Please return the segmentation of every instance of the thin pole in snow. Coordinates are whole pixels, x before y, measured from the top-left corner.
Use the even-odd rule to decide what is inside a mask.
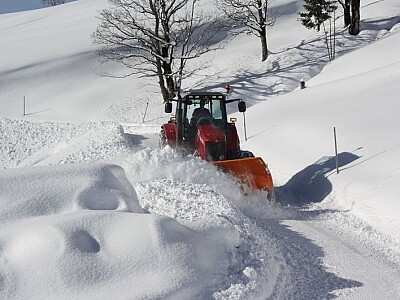
[[[23,116],[27,115],[26,114],[26,98],[24,95],[23,100]]]
[[[334,126],[333,130],[334,128],[334,138],[335,150],[336,166],[336,173],[339,174],[339,164],[338,155],[337,144],[336,133],[336,129]]]
[[[147,101],[146,107],[143,118],[142,122],[143,124],[146,116],[149,103]]]
[[[245,141],[247,141],[247,137],[246,124],[245,112],[243,112],[244,123],[244,127]]]
[[[333,59],[335,59],[336,53],[336,14],[336,10],[334,10],[333,13],[333,19],[334,29],[333,27],[334,31],[333,38],[334,39],[333,42]]]

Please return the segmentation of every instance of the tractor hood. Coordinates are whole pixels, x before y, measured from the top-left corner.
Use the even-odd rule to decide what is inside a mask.
[[[205,125],[199,125],[198,127],[197,136],[200,140],[200,142],[204,144],[208,142],[223,142],[223,144],[226,140],[225,134],[217,127],[213,125],[207,125],[209,124]]]

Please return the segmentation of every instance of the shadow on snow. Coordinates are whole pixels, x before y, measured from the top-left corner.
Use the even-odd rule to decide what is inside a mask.
[[[283,222],[286,218],[257,218],[257,225],[269,234],[268,235],[274,237],[278,247],[282,252],[287,270],[280,276],[284,277],[287,271],[290,275],[289,285],[283,287],[278,284],[270,298],[280,298],[282,289],[285,291],[285,298],[304,299],[332,299],[337,298],[336,292],[343,289],[350,289],[362,287],[364,283],[354,280],[344,278],[328,270],[324,262],[326,255],[324,249],[302,234],[293,230]],[[295,174],[284,186],[276,187],[276,202],[284,205],[301,206],[316,202],[321,202],[332,190],[332,184],[327,177],[336,171],[336,158],[332,156],[324,156],[314,163]],[[344,171],[343,167],[355,161],[361,157],[349,152],[343,152],[338,155],[339,168]],[[301,219],[309,219],[331,210],[320,210],[313,212],[305,212]],[[281,278],[282,282],[288,279]]]
[[[324,156],[314,163],[300,171],[296,174],[283,186],[276,188],[276,201],[284,205],[288,205],[301,206],[322,201],[332,192],[332,184],[327,177],[333,172],[336,172],[336,158],[333,156]],[[343,152],[338,155],[339,168],[349,164],[361,157],[348,152]]]

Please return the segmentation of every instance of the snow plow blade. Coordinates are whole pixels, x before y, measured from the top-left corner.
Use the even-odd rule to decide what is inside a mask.
[[[212,162],[217,166],[229,171],[236,177],[240,179],[243,183],[247,185],[251,188],[263,190],[273,191],[273,183],[271,174],[266,164],[261,157],[251,157],[249,158],[245,158]]]

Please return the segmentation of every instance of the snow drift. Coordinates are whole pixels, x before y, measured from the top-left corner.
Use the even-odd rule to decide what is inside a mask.
[[[32,167],[3,170],[0,176],[1,193],[0,198],[0,292],[1,298],[28,298],[32,299],[55,298],[59,299],[86,298],[108,299],[117,295],[124,298],[208,298],[229,273],[228,268],[237,264],[234,254],[242,245],[239,233],[233,226],[225,224],[217,231],[198,231],[188,228],[169,217],[145,213],[139,204],[136,193],[120,167],[102,163]]]

